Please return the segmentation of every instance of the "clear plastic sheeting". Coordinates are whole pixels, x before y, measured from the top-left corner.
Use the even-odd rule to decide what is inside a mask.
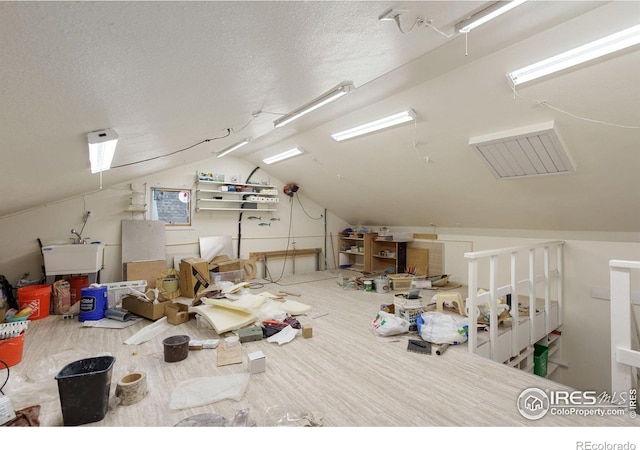
[[[186,418],[177,423],[174,427],[243,427],[256,426],[255,422],[249,420],[249,408],[237,410],[232,421],[230,421],[222,415],[214,413],[205,413],[192,416]]]
[[[264,413],[264,426],[269,427],[323,427],[323,420],[322,415],[316,412],[307,412],[288,405],[276,405],[267,408]]]
[[[250,378],[250,373],[243,373],[230,375],[209,377],[203,377],[186,380],[181,383],[172,391],[169,403],[169,408],[174,410],[179,409],[183,409],[205,405],[226,399],[230,399],[236,401],[240,401],[244,394],[248,385]]]

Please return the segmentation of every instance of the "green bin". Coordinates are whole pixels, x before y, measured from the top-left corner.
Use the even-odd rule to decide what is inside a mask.
[[[547,373],[548,359],[549,351],[548,347],[538,344],[534,344],[534,374],[542,377],[546,377]]]

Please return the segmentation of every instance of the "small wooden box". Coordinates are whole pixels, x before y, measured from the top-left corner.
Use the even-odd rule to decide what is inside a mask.
[[[312,326],[304,324],[306,325],[302,325],[302,334],[304,338],[311,338],[313,334]]]

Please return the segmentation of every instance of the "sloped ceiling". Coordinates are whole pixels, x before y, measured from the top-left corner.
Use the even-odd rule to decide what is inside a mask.
[[[206,158],[247,137],[251,143],[227,157],[243,157],[281,181],[298,183],[303,194],[348,222],[386,225],[633,232],[640,230],[640,190],[637,183],[640,166],[640,47],[511,90],[506,81],[506,72],[640,22],[640,2],[530,1],[465,36],[453,33],[455,24],[492,3],[475,1],[377,2],[284,1],[192,2],[0,2],[0,146],[2,153],[0,217]],[[576,174],[497,181],[467,145],[471,137],[553,121],[577,164]],[[329,137],[332,132],[411,107],[418,117],[415,123],[337,144]],[[112,171],[90,174],[86,138],[88,131],[113,128],[121,135]],[[283,128],[274,129],[273,121],[344,81],[352,81],[356,87],[349,95]],[[294,146],[304,148],[305,155],[265,167],[261,159]],[[405,10],[398,23],[377,20],[389,8]]]

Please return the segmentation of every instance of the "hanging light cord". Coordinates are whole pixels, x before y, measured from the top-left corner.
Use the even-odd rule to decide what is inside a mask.
[[[640,126],[625,125],[612,123],[604,121],[598,120],[576,115],[567,111],[561,109],[552,105],[545,101],[536,100],[532,100],[524,97],[517,93],[514,85],[513,90],[514,99],[517,97],[537,106],[547,107],[553,110],[569,116],[576,119],[598,124],[615,127],[627,129],[640,129]]]
[[[443,32],[437,28],[433,25],[433,21],[431,19],[421,18],[417,18],[408,30],[403,30],[400,21],[400,13],[394,17],[394,19],[396,24],[399,30],[402,34],[409,34],[416,26],[426,28],[430,28],[445,37],[450,38],[454,36],[454,34],[448,34]]]
[[[300,200],[299,194],[295,193],[295,196],[303,211],[310,219],[315,220],[319,220],[323,218],[323,217],[322,213],[319,217],[314,217],[309,214],[305,209]]]
[[[116,166],[112,166],[112,169],[125,167],[150,161],[158,159],[167,157],[190,149],[202,144],[221,139],[223,139],[231,135],[232,131],[232,128],[226,128],[227,133],[223,136],[205,139],[198,142],[189,146],[172,152],[164,155],[161,155],[142,160],[137,161]]]

